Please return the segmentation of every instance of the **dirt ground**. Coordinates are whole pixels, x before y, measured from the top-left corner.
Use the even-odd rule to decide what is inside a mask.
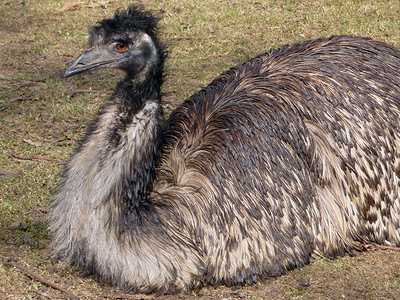
[[[351,257],[347,256],[331,260],[318,258],[308,266],[290,271],[285,275],[249,286],[215,287],[206,286],[189,294],[167,295],[127,295],[71,266],[65,266],[48,258],[47,247],[50,241],[46,229],[46,218],[49,200],[57,184],[58,176],[63,164],[70,154],[76,141],[85,129],[83,125],[93,116],[108,94],[84,94],[70,99],[67,94],[78,88],[90,88],[111,91],[116,81],[99,80],[93,73],[75,80],[62,80],[61,74],[66,62],[72,59],[84,46],[84,34],[73,37],[72,41],[81,40],[80,46],[69,42],[69,47],[61,48],[62,43],[71,39],[60,22],[69,30],[77,32],[76,26],[81,26],[86,31],[86,25],[73,25],[67,22],[68,17],[74,18],[72,13],[67,17],[58,13],[46,13],[51,9],[44,7],[40,15],[35,14],[42,8],[32,8],[33,1],[3,1],[0,13],[0,56],[0,148],[0,259],[0,299],[103,299],[225,299],[400,299],[400,251],[370,248]],[[183,78],[172,74],[168,76],[164,89],[167,109],[174,106],[178,101],[213,77],[217,73],[252,54],[240,50],[234,58],[210,54],[211,61],[197,61],[190,58],[176,64],[187,77]],[[89,10],[91,22],[107,15],[122,4],[111,4],[105,9]],[[180,56],[171,51],[168,73],[176,72],[174,65]],[[182,39],[185,43],[185,37],[178,36],[170,40],[172,51]],[[197,75],[205,73],[214,66],[213,71],[204,76],[203,82],[194,81]],[[191,89],[182,91],[186,79]],[[214,61],[222,61],[224,65],[214,65]],[[94,6],[102,1],[90,1]],[[175,8],[174,14],[183,13]],[[198,43],[196,38],[189,43]]]
[[[3,265],[0,269],[0,299],[72,299],[74,298],[49,286],[36,278],[37,276],[67,290],[73,295],[82,299],[160,299],[164,300],[181,299],[197,299],[201,300],[216,299],[357,299],[400,299],[400,252],[387,250],[373,250],[360,253],[353,257],[347,256],[333,260],[318,259],[309,265],[289,272],[285,275],[275,278],[271,278],[250,286],[219,287],[215,288],[206,286],[190,294],[166,295],[159,296],[151,295],[127,295],[120,291],[112,289],[107,283],[100,283],[94,278],[73,267],[65,266],[48,259],[46,251],[46,241],[33,248],[26,242],[10,241],[3,243],[0,251],[3,261]],[[26,267],[30,274],[18,268],[20,266]]]

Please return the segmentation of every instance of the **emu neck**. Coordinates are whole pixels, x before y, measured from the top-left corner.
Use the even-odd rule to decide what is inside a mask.
[[[127,237],[141,229],[139,225],[143,218],[143,211],[147,209],[147,197],[152,188],[154,173],[158,150],[159,134],[162,122],[162,112],[159,104],[160,100],[159,86],[154,87],[146,86],[149,82],[140,86],[126,80],[120,82],[113,96],[107,101],[98,117],[91,125],[79,149],[66,166],[59,192],[54,199],[51,230],[57,233],[53,244],[54,252],[79,265],[85,266],[91,263],[91,258],[113,251],[117,251],[115,241],[123,237]],[[72,247],[74,243],[81,246],[80,253],[88,251],[88,258],[80,257]],[[104,241],[100,246],[99,240]]]
[[[68,165],[60,197],[71,199],[71,205],[76,206],[72,209],[84,212],[94,212],[96,219],[103,219],[108,225],[118,231],[124,231],[134,223],[137,219],[141,207],[146,205],[147,196],[152,187],[158,148],[159,134],[162,122],[162,112],[159,104],[160,100],[159,86],[154,88],[150,86],[153,82],[150,81],[140,85],[125,80],[120,82],[114,94],[105,105],[100,114],[88,132],[80,148]]]
[[[144,105],[147,100],[161,101],[161,92],[162,76],[157,74],[154,75],[146,76],[148,78],[143,80],[139,81],[134,78],[128,77],[123,80],[124,81],[119,82],[114,93],[112,100],[115,104],[119,104],[123,109],[132,113],[138,112]],[[136,76],[141,78],[143,76]]]
[[[121,169],[120,178],[116,180],[116,185],[115,190],[110,190],[110,200],[117,201],[125,215],[137,211],[141,203],[145,203],[149,192],[151,192],[158,149],[159,132],[161,127],[162,119],[162,112],[160,106],[160,85],[155,85],[154,80],[150,80],[143,83],[136,83],[128,79],[119,83],[109,107],[114,111],[115,118],[112,126],[110,127],[109,152],[107,156],[113,166],[110,172],[115,173],[115,167]]]

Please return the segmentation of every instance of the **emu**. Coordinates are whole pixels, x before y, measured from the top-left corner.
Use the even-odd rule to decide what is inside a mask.
[[[125,10],[118,10],[113,18],[100,21],[90,32],[90,46],[65,70],[65,76],[100,68],[118,68],[126,71],[126,77],[118,83],[114,93],[101,110],[66,167],[50,213],[51,251],[57,259],[74,264],[128,292],[169,293],[188,291],[203,284],[220,285],[252,283],[267,276],[277,276],[290,269],[305,265],[315,256],[334,257],[357,251],[357,242],[400,246],[400,51],[383,43],[360,37],[334,36],[289,45],[254,58],[227,71],[175,109],[167,120],[163,119],[160,88],[163,81],[164,47],[157,37],[159,17],[141,7],[132,6]]]

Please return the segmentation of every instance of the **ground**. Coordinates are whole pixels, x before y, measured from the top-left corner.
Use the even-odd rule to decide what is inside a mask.
[[[130,1],[109,1],[3,0],[0,5],[0,235],[0,299],[34,299],[73,298],[71,294],[84,299],[220,299],[400,299],[400,251],[371,249],[367,251],[331,260],[317,259],[309,265],[289,272],[285,275],[252,285],[239,287],[204,287],[191,293],[171,296],[140,295],[128,296],[73,267],[49,259],[47,249],[50,239],[48,235],[46,217],[50,200],[56,188],[62,166],[72,152],[75,144],[85,131],[87,122],[93,117],[121,75],[117,72],[96,72],[65,79],[60,76],[67,63],[85,49],[88,26],[105,17],[110,17],[117,7],[126,7]],[[166,114],[186,97],[208,83],[218,74],[241,61],[287,43],[336,34],[345,34],[369,36],[400,48],[399,26],[400,2],[396,0],[388,1],[341,1],[337,0],[309,1],[219,1],[213,0],[192,2],[183,0],[159,1],[154,0],[145,2],[146,7],[163,11],[161,35],[169,51],[166,81],[163,89]],[[104,91],[100,93],[79,93],[70,98],[70,93],[79,89]],[[54,285],[66,289],[70,294],[57,290]]]

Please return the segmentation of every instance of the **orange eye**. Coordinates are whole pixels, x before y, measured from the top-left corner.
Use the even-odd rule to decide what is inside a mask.
[[[127,50],[128,46],[127,44],[119,43],[116,45],[116,49],[119,51],[123,51]]]

